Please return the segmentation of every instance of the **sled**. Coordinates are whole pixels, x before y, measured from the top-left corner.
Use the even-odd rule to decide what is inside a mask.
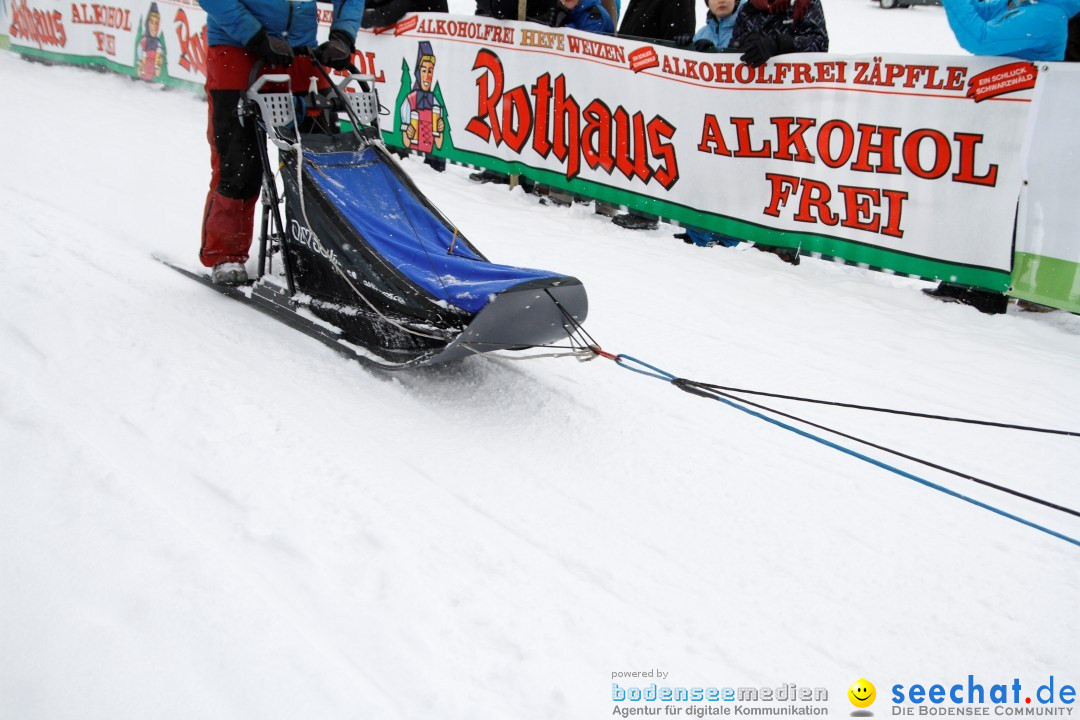
[[[493,264],[423,195],[381,141],[378,125],[380,107],[373,77],[349,73],[336,83],[314,59],[313,64],[330,89],[294,97],[288,75],[263,75],[253,80],[238,110],[245,122],[253,122],[260,136],[263,168],[262,211],[257,274],[252,287],[230,294],[279,316],[291,312],[297,324],[314,325],[321,340],[362,348],[375,364],[392,369],[450,362],[469,355],[544,346],[572,337],[587,317],[587,294],[579,279],[554,272]],[[277,147],[284,192],[280,194],[266,144],[267,139]],[[307,132],[308,125],[337,128],[336,113],[349,117],[349,132]]]

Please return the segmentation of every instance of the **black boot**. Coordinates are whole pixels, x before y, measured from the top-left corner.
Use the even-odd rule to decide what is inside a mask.
[[[612,219],[613,223],[625,229],[640,230],[655,230],[659,227],[656,219],[636,214],[628,213],[615,215]]]
[[[469,175],[470,180],[482,183],[509,184],[509,176],[489,170],[485,169]]]
[[[936,288],[930,289],[923,288],[922,292],[929,296],[944,302],[962,302],[962,299],[967,292],[967,288],[945,282],[941,282]]]
[[[800,256],[797,249],[785,248],[773,246],[757,245],[753,246],[760,251],[769,253],[775,255],[783,261],[797,267],[800,263]]]

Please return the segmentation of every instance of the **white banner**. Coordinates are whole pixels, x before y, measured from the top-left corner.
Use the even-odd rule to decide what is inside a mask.
[[[0,0],[8,5],[8,18],[5,24],[13,50],[48,58],[62,54],[64,61],[104,66],[152,82],[201,85],[205,80],[207,52],[205,30],[206,16],[195,0],[118,0],[105,4],[76,2],[62,3],[37,0]]]
[[[394,110],[388,141],[404,145],[409,123],[430,124],[430,117],[410,118],[418,96],[441,113],[449,138],[419,148],[472,164],[498,167],[499,161],[538,180],[746,239],[801,246],[803,250],[909,273],[1004,288],[1011,265],[1011,237],[1021,179],[1021,150],[1037,69],[1010,59],[973,57],[786,55],[755,71],[733,55],[693,53],[602,36],[478,18],[424,15],[407,17],[389,32],[361,34],[357,45],[380,80],[383,103]],[[428,88],[416,68],[426,53],[434,59]]]
[[[792,247],[876,268],[1002,290],[1008,288],[1014,223],[1024,164],[1023,143],[1039,72],[1035,65],[1006,58],[898,56],[783,55],[758,70],[739,62],[736,55],[697,53],[531,24],[440,14],[409,15],[392,28],[359,34],[354,63],[376,78],[383,105],[391,110],[382,127],[386,141],[470,164],[524,174],[539,182],[742,239]],[[107,67],[151,81],[198,87],[205,79],[206,17],[195,0],[118,0],[106,5],[45,0],[0,0],[13,49],[30,55]],[[330,18],[330,6],[319,6],[323,37]],[[1048,162],[1062,162],[1051,149]]]
[[[1080,313],[1080,219],[1075,208],[1077,159],[1080,155],[1080,139],[1075,130],[1075,119],[1080,116],[1080,67],[1076,64],[1055,63],[1044,65],[1037,97],[1037,110],[1033,124],[1018,226],[1012,294],[1018,297]]]

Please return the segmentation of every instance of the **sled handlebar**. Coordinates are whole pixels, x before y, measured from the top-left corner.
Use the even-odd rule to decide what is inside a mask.
[[[253,93],[258,93],[266,83],[290,83],[291,79],[290,75],[286,74],[267,74],[258,76],[253,83],[249,83],[249,91]]]
[[[292,47],[294,57],[310,57],[313,64],[321,66],[314,54],[316,48],[310,47]],[[265,60],[259,58],[254,65],[250,73],[247,85],[251,90],[255,82],[260,76],[261,72],[265,66]],[[352,75],[357,75],[359,72],[358,68],[350,62],[345,69]],[[276,82],[285,82],[279,80]]]

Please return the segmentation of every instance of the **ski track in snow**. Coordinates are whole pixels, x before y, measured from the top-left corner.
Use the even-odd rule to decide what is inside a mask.
[[[9,270],[0,290],[0,578],[0,717],[122,717],[585,718],[608,714],[611,671],[663,667],[675,684],[822,685],[837,697],[853,678],[1031,678],[1076,668],[1080,561],[1078,548],[605,361],[464,362],[452,368],[388,376],[371,374],[295,332],[189,281],[152,259],[158,253],[194,266],[206,183],[205,106],[197,98],[80,70],[37,66],[0,52],[0,93],[29,107],[55,107],[58,89],[82,112],[3,116],[8,172],[0,177],[0,263]],[[461,167],[439,175],[412,158],[404,164],[423,189],[494,262],[556,269],[581,277],[590,293],[589,332],[610,351],[629,353],[684,377],[780,392],[1073,429],[1080,427],[1080,318],[1065,315],[988,317],[921,297],[926,283],[808,259],[796,269],[754,250],[696,249],[672,238],[670,226],[651,233],[623,232],[585,207],[545,208],[521,192],[470,183]],[[762,401],[970,473],[1078,508],[1077,440]],[[1080,521],[872,452],[937,482],[1078,538]],[[931,38],[942,38],[940,8],[913,8],[886,16]],[[825,5],[836,40],[874,8],[836,0]]]

